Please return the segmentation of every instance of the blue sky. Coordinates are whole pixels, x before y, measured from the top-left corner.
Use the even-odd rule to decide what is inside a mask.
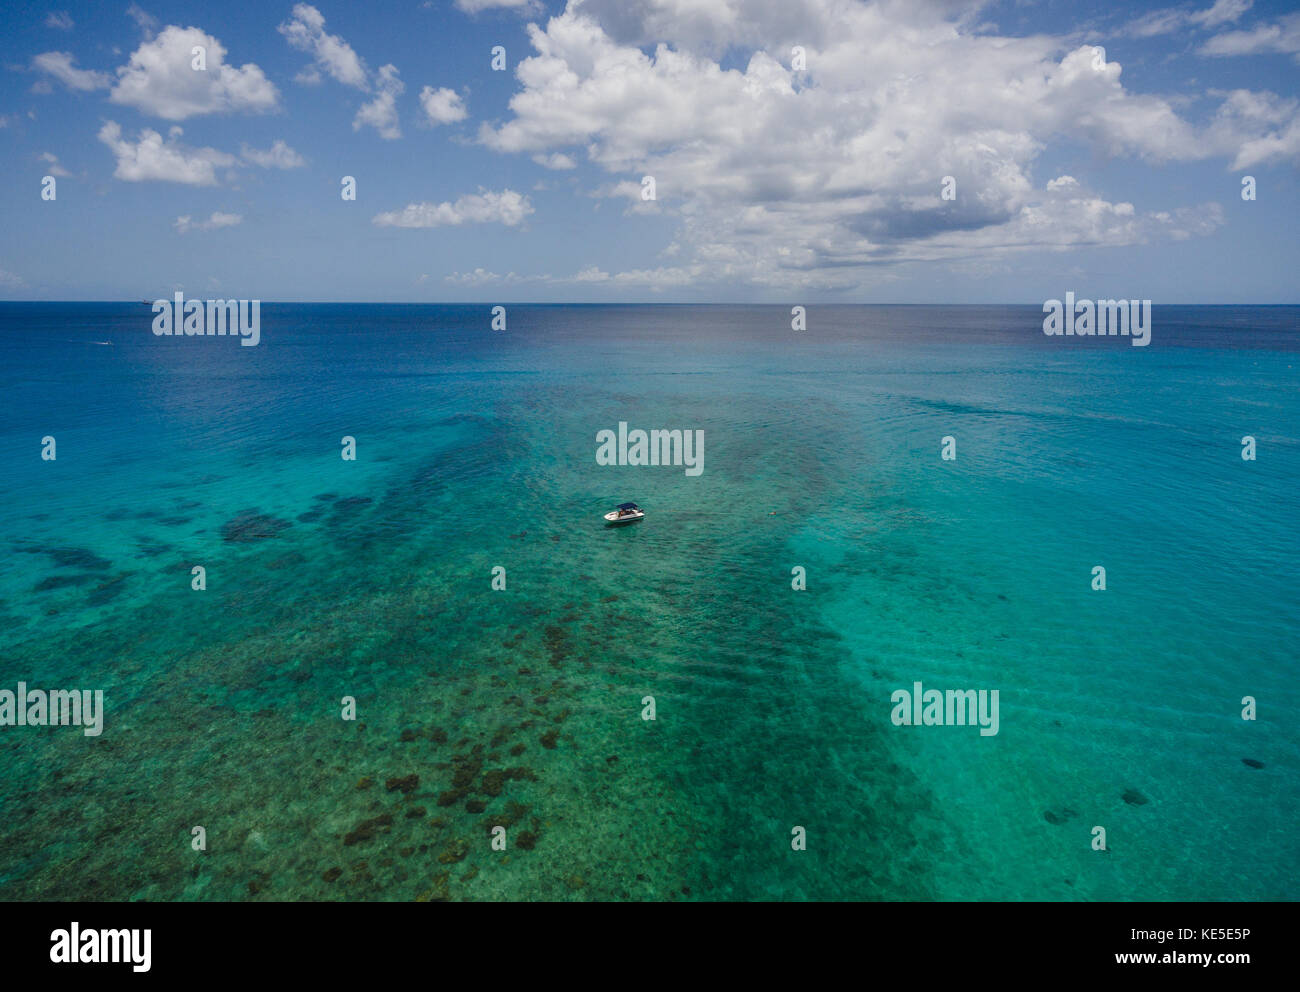
[[[5,173],[0,299],[149,299],[173,293],[271,300],[504,301],[1040,302],[1066,293],[1197,303],[1300,302],[1297,167],[1300,162],[1300,14],[1293,4],[1224,0],[1134,5],[827,0],[454,0],[88,4],[8,3],[0,13],[0,159]],[[342,176],[356,177],[356,201],[340,198]],[[1257,199],[1241,199],[1242,176],[1255,177]],[[53,175],[58,196],[42,200],[42,177]],[[496,45],[505,47],[506,71],[490,67]],[[205,48],[206,69],[193,69],[193,45]],[[642,198],[645,175],[655,177],[655,199]]]

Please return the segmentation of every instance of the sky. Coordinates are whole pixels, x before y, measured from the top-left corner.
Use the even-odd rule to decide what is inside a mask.
[[[270,301],[529,302],[1040,303],[1066,294],[1186,303],[1299,303],[1300,4],[1262,0],[1199,0],[1178,4],[933,0],[435,0],[31,3],[9,0],[0,12],[0,300],[92,300],[224,297]]]

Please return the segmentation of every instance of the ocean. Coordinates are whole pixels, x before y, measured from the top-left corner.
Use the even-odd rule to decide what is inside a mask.
[[[492,331],[491,306],[262,304],[260,342],[152,335],[152,310],[138,303],[1,303],[0,690],[102,690],[102,734],[70,726],[0,726],[0,899],[34,900],[1293,900],[1300,897],[1300,539],[1300,307],[1154,307],[1151,342],[1044,336],[1039,306],[809,306],[803,332],[783,306],[506,306],[506,330]],[[597,433],[620,427],[703,432],[701,473],[676,465],[597,464]],[[968,725],[898,725],[895,693],[923,689],[998,691],[997,733]],[[627,500],[647,511],[641,523],[608,529],[600,515]]]

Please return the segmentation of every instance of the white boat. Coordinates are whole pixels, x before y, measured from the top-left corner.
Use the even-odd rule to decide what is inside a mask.
[[[604,514],[604,519],[610,524],[616,525],[636,522],[644,518],[645,514],[635,503],[625,503],[620,505],[614,510]]]

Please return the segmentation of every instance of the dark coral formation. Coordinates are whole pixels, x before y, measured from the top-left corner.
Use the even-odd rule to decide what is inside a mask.
[[[487,772],[483,775],[482,786],[482,791],[489,796],[495,797],[501,794],[505,779],[505,775],[503,771],[494,769]]]
[[[83,585],[98,580],[99,576],[91,574],[75,574],[73,575],[51,576],[41,581],[33,587],[33,592],[44,592],[63,588]]]
[[[385,783],[386,790],[390,792],[399,791],[405,794],[414,790],[419,785],[419,778],[418,774],[413,773],[402,777],[396,777],[388,778]]]
[[[467,789],[478,777],[482,768],[483,760],[480,754],[482,746],[478,746],[470,756],[458,755],[453,758],[453,773],[452,786],[459,789]]]
[[[501,818],[501,825],[509,827],[522,820],[524,816],[528,813],[530,807],[528,805],[509,800],[506,804],[504,815]]]
[[[102,581],[87,595],[87,604],[92,605],[103,605],[115,598],[122,592],[127,575],[119,575]]]
[[[345,835],[343,842],[345,846],[350,846],[373,839],[377,834],[390,832],[393,824],[393,818],[391,814],[384,814],[377,817],[363,821],[352,831]]]
[[[347,513],[361,508],[374,502],[371,497],[358,496],[356,497],[347,497],[339,499],[334,503],[333,509],[335,513]]]
[[[291,526],[291,522],[252,510],[245,510],[235,516],[221,526],[221,536],[226,543],[247,543],[276,537],[285,529]]]
[[[549,625],[544,628],[543,643],[549,655],[550,664],[558,669],[571,653],[568,634],[562,627],[555,625]]]
[[[468,854],[470,846],[468,841],[461,839],[452,839],[438,856],[437,860],[441,863],[446,864],[457,863],[463,860]]]
[[[103,571],[111,567],[111,561],[103,558],[84,548],[68,547],[37,547],[35,548],[22,548],[25,552],[35,554],[44,554],[51,558],[57,567],[74,568],[96,571]]]

